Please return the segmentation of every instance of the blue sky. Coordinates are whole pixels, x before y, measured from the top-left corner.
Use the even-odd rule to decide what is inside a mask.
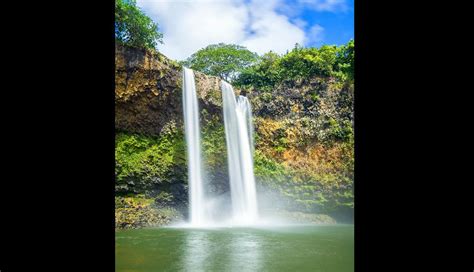
[[[311,46],[319,46],[323,44],[334,44],[339,45],[347,43],[349,40],[354,38],[354,16],[353,1],[347,1],[348,9],[345,11],[336,12],[316,11],[305,8],[299,17],[303,20],[307,21],[309,25],[317,24],[322,26],[324,28],[324,32],[322,35],[322,40],[318,42],[312,42],[306,45]],[[305,29],[305,33],[309,30]]]
[[[221,42],[238,44],[245,46],[250,50],[262,54],[271,50],[281,54],[294,47],[295,43],[307,46],[319,46],[323,44],[344,44],[354,37],[354,13],[353,0],[137,0],[138,6],[159,25],[160,30],[164,35],[164,43],[157,48],[166,55],[174,59],[181,60],[186,58],[196,51],[210,44]]]

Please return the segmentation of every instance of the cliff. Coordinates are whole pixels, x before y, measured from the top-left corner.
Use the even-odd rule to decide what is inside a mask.
[[[253,89],[245,90],[253,108],[256,141],[255,162],[255,174],[259,193],[265,201],[260,204],[261,210],[282,209],[308,213],[325,213],[351,220],[353,207],[353,84],[336,82],[333,78],[311,78],[293,82],[285,82],[270,92]],[[116,151],[116,202],[120,204],[116,210],[117,227],[122,228],[139,226],[134,211],[149,211],[148,207],[156,208],[152,218],[158,218],[144,224],[159,224],[187,215],[187,175],[181,93],[181,66],[159,53],[116,45],[115,103]],[[222,116],[222,101],[218,78],[195,72],[203,143],[203,153],[208,180],[214,194],[228,194],[228,183],[225,138]],[[156,210],[164,212],[156,214]]]
[[[183,111],[182,107],[181,94],[182,83],[181,66],[157,52],[117,45],[115,59],[116,66],[115,79],[115,126],[117,130],[158,136],[164,127],[171,122],[175,122],[178,126],[182,126]],[[219,78],[207,76],[199,72],[195,72],[196,85],[200,107],[218,115],[221,111],[222,101],[219,86]]]

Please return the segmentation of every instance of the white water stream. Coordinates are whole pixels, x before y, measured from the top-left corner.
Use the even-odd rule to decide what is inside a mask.
[[[221,81],[221,86],[223,101],[224,124],[225,128],[232,208],[232,217],[230,223],[234,225],[250,225],[257,223],[258,215],[257,198],[253,168],[253,129],[251,107],[247,97],[243,96],[236,98],[232,86],[225,81]],[[190,227],[197,227],[219,225],[223,222],[215,222],[206,216],[214,212],[208,210],[215,205],[209,205],[213,199],[207,199],[205,184],[203,180],[204,173],[202,165],[201,142],[198,104],[193,70],[183,67],[183,105],[185,132],[187,148],[189,196]]]

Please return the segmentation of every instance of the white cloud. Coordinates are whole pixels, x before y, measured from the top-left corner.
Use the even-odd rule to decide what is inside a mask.
[[[155,21],[159,24],[160,29],[164,35],[163,39],[164,44],[159,46],[159,50],[169,57],[179,60],[185,59],[193,53],[207,45],[221,42],[239,44],[245,46],[252,51],[262,54],[271,50],[281,53],[294,47],[295,43],[303,44],[308,39],[303,29],[305,22],[300,20],[292,22],[287,16],[278,13],[277,9],[283,5],[279,0],[172,0],[137,0],[137,4]]]
[[[291,21],[298,27],[301,28],[305,28],[307,24],[307,22],[298,18],[295,19]]]
[[[253,34],[245,37],[245,38],[241,43],[249,49],[258,53],[262,54],[271,50],[278,53],[284,53],[285,51],[294,47],[295,43],[302,43],[305,39],[305,32],[295,24],[290,22],[288,17],[274,12],[277,5],[276,1],[263,1],[253,1],[250,6],[252,18],[249,28],[253,31]]]
[[[306,44],[315,44],[320,42],[323,40],[324,28],[318,24],[314,24],[309,30],[308,33],[307,38],[305,41]]]
[[[344,11],[348,8],[346,2],[346,0],[299,0],[298,2],[303,5],[313,9],[317,11],[328,11],[333,12],[340,11]]]

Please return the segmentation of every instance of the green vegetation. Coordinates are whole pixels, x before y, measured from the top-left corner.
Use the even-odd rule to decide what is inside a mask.
[[[216,118],[216,120],[212,120],[202,127],[202,151],[205,158],[205,162],[207,167],[215,168],[220,167],[226,164],[226,157],[227,151],[225,141],[225,133],[224,126],[221,121]]]
[[[156,49],[157,43],[162,43],[162,34],[158,30],[158,25],[155,23],[138,8],[135,0],[116,0],[115,5],[115,37],[116,41],[128,46],[152,49]]]
[[[279,66],[280,56],[274,52],[270,51],[259,58],[259,61],[255,64],[242,71],[237,80],[233,82],[234,85],[239,86],[251,86],[255,88],[262,89],[267,89],[275,85],[280,82],[282,77],[281,70]]]
[[[347,80],[348,79],[352,81],[354,80],[354,63],[355,59],[354,54],[354,40],[350,40],[347,44],[340,47],[337,53],[336,59],[336,63],[337,65],[336,70],[340,72],[343,76],[347,76]]]
[[[255,169],[254,170],[257,181],[268,188],[275,189],[284,197],[292,210],[313,213],[328,213],[330,214],[350,211],[353,207],[353,194],[352,189],[353,169],[353,154],[349,152],[340,159],[343,165],[339,166],[341,169],[346,169],[349,171],[334,171],[338,166],[334,165],[330,171],[324,171],[310,167],[303,167],[295,165],[291,166],[286,166],[272,158],[265,156],[261,151],[256,150],[254,158]],[[302,158],[303,163],[308,164],[305,158]],[[340,149],[348,148],[348,146],[341,146]]]
[[[279,184],[283,183],[287,178],[287,171],[284,166],[283,166],[274,160],[266,156],[259,150],[255,150],[254,157],[254,173],[257,179],[261,182],[270,187],[277,188]]]
[[[238,77],[233,83],[235,86],[244,87],[251,87],[266,90],[270,90],[281,82],[309,78],[316,77],[333,77],[341,81],[353,80],[354,58],[354,41],[352,40],[345,45],[337,46],[324,45],[319,48],[304,48],[296,45],[294,49],[282,56],[272,52],[266,53],[254,64],[242,70]]]
[[[206,48],[201,49],[192,55],[185,61],[182,64],[194,70],[200,71],[206,74],[216,76],[229,82],[233,81],[237,77],[239,73],[252,64],[257,60],[258,56],[257,54],[251,52],[244,47],[239,45],[219,43],[207,46]]]
[[[117,193],[140,192],[153,189],[155,185],[178,182],[184,180],[186,172],[185,159],[185,145],[183,132],[177,130],[159,137],[153,137],[136,134],[122,133],[116,133],[116,140],[115,154],[116,164],[115,168],[116,174],[116,189]]]
[[[220,43],[208,46],[196,52],[185,61],[181,62],[182,65],[209,75],[217,76],[227,81],[232,82],[234,86],[241,87],[251,87],[264,90],[270,90],[280,83],[295,80],[314,77],[332,77],[342,81],[353,81],[354,77],[354,41],[350,40],[347,44],[341,46],[329,45],[324,45],[318,48],[311,47],[305,48],[297,44],[290,52],[281,56],[276,53],[271,51],[260,56],[248,50],[244,47],[237,45]]]
[[[115,196],[115,224],[116,228],[125,229],[138,228],[168,224],[183,218],[183,216],[175,209],[171,207],[159,207],[154,204],[154,199],[145,197],[143,194],[124,196]]]

